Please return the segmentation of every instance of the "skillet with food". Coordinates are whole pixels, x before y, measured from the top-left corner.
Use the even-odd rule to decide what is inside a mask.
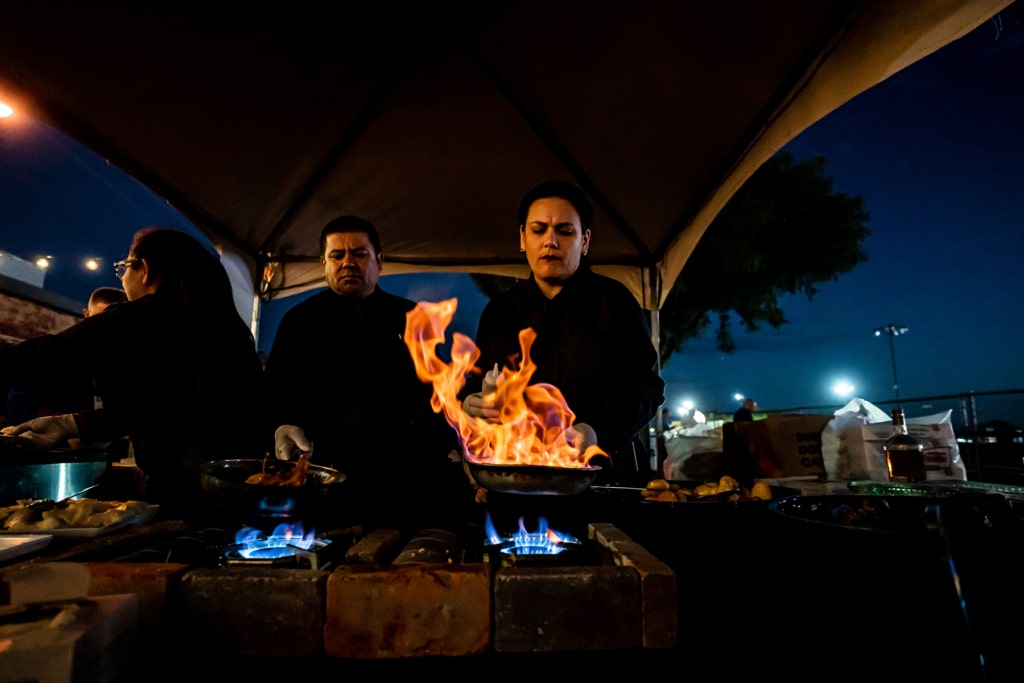
[[[295,462],[267,458],[262,459],[231,459],[206,462],[200,466],[201,488],[213,503],[242,517],[250,516],[292,519],[316,516],[318,512],[340,501],[343,495],[346,475],[333,468],[313,464],[303,457]]]

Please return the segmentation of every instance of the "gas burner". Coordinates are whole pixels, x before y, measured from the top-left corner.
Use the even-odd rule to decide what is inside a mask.
[[[278,525],[270,535],[265,535],[259,529],[248,527],[242,529],[236,534],[235,543],[224,548],[221,556],[226,566],[285,566],[315,569],[324,569],[331,563],[327,551],[333,541],[323,538],[317,538],[314,533],[304,534],[300,523]]]
[[[323,558],[323,551],[330,545],[330,541],[318,539],[310,549],[287,545],[277,545],[267,538],[264,542],[248,543],[229,546],[223,550],[222,556],[225,566],[244,566],[289,567],[315,569],[325,569],[330,565],[330,561]]]
[[[525,527],[524,518],[519,517],[518,532],[510,536],[502,536],[498,534],[488,513],[485,524],[486,538],[485,547],[496,550],[503,555],[515,557],[536,556],[550,557],[581,548],[580,540],[569,534],[550,529],[546,518],[542,516],[538,518],[538,529],[534,532],[528,532]]]

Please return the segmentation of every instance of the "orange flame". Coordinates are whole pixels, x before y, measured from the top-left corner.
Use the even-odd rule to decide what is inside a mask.
[[[471,416],[464,411],[458,396],[464,386],[467,373],[481,371],[474,366],[481,353],[472,340],[460,333],[454,333],[451,351],[451,363],[445,363],[436,353],[437,346],[444,342],[444,333],[453,318],[457,305],[456,298],[437,303],[421,302],[408,313],[404,340],[411,353],[419,379],[433,386],[432,407],[435,412],[443,413],[449,424],[458,432],[465,456],[472,462],[510,465],[539,465],[577,468],[586,467],[591,458],[605,453],[594,444],[583,451],[566,442],[563,433],[574,424],[575,417],[558,388],[546,383],[528,384],[536,368],[530,357],[530,348],[537,335],[531,327],[519,332],[522,360],[518,368],[503,367],[495,397],[499,413],[498,423]]]

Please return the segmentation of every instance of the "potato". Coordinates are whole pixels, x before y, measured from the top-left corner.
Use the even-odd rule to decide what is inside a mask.
[[[667,480],[659,478],[660,479],[653,479],[647,483],[647,490],[660,491],[668,490],[670,486]]]
[[[753,499],[768,500],[772,500],[772,493],[769,485],[762,481],[756,481],[751,490],[750,497]]]
[[[699,497],[713,495],[719,492],[719,485],[715,483],[707,483],[699,485],[694,488],[694,494]]]

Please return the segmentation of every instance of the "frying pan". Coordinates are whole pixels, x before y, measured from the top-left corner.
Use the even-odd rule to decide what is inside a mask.
[[[288,519],[314,518],[320,510],[326,509],[340,500],[346,475],[336,469],[310,464],[306,472],[306,482],[299,486],[264,485],[245,483],[249,477],[264,471],[271,474],[286,473],[296,466],[295,462],[272,459],[227,459],[203,463],[200,468],[202,490],[219,506],[241,515]]]
[[[577,495],[588,489],[601,471],[601,467],[591,467],[569,468],[538,465],[511,465],[473,462],[467,459],[469,471],[478,485],[490,491],[526,495]]]

